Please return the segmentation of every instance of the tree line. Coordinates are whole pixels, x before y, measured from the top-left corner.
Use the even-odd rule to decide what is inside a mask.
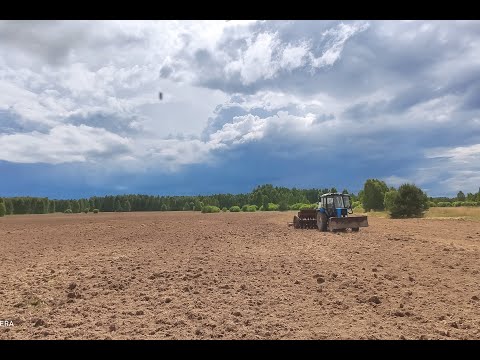
[[[394,187],[388,187],[385,182],[377,179],[369,179],[365,182],[363,190],[359,191],[357,201],[353,203],[353,208],[363,208],[364,211],[388,211],[392,218],[411,217],[421,217],[429,207],[435,207],[480,206],[480,188],[478,193],[469,193],[466,195],[460,190],[455,197],[450,198],[446,197],[428,197],[426,193],[413,184],[403,184],[397,189]]]
[[[357,201],[354,205],[354,207],[362,207],[367,211],[374,210],[379,211],[388,210],[389,206],[393,204],[393,200],[398,193],[398,189],[394,187],[388,187],[385,182],[377,179],[368,179],[365,183],[363,190],[359,191]],[[461,191],[458,192],[456,197],[427,197],[426,193],[424,195],[427,207],[449,207],[472,206],[480,206],[480,187],[478,193],[467,193],[467,196]]]
[[[233,211],[274,211],[297,210],[308,208],[315,208],[322,194],[333,192],[338,192],[336,188],[322,188],[302,189],[281,187],[265,184],[254,188],[250,193],[183,196],[125,195],[121,195],[64,200],[50,199],[46,197],[24,197],[0,198],[0,216],[18,214],[42,214],[59,212],[70,213],[91,212],[170,211],[201,211],[206,212]],[[442,206],[480,206],[480,188],[478,193],[469,193],[465,194],[460,190],[455,198],[441,197],[427,197],[427,194],[413,184],[403,184],[397,189],[393,187],[388,187],[385,182],[377,179],[367,179],[363,188],[357,195],[350,193],[353,208],[360,208],[366,211],[389,211],[392,217],[412,217],[421,216],[429,207]],[[346,188],[341,193],[349,193]]]
[[[320,195],[330,192],[337,192],[336,188],[323,188],[302,189],[272,186],[272,184],[265,184],[254,188],[250,193],[232,194],[222,194],[187,196],[177,196],[131,195],[120,195],[99,197],[95,196],[88,198],[62,200],[52,199],[45,197],[24,197],[0,198],[0,212],[7,215],[20,214],[42,214],[60,212],[69,212],[73,213],[88,212],[96,210],[103,212],[157,211],[200,211],[207,206],[211,206],[226,209],[237,206],[241,209],[250,206],[247,211],[252,211],[252,209],[269,211],[276,210],[284,210],[305,208],[318,203]],[[348,193],[348,189],[344,189],[342,193]]]
[[[449,198],[447,197],[443,197],[429,198],[430,206],[447,207],[471,206],[480,206],[480,187],[478,193],[470,193],[470,192],[465,195],[464,191],[459,191],[456,197]]]

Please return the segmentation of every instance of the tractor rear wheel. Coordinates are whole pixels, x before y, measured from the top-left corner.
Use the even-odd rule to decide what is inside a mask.
[[[319,231],[325,232],[327,229],[327,217],[325,213],[319,212],[317,214],[317,226]]]

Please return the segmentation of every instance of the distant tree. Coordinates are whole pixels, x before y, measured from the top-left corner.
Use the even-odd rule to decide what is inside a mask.
[[[263,212],[264,211],[268,211],[268,205],[269,203],[268,198],[267,196],[263,196],[262,205]]]
[[[4,199],[4,203],[6,208],[6,215],[13,215],[14,211],[13,206],[13,201],[12,203],[11,199]]]
[[[294,210],[309,209],[317,208],[317,203],[313,204],[303,203],[296,203],[290,206],[289,207],[290,210]]]
[[[114,205],[115,203],[115,212],[122,212],[123,210],[122,205],[121,207],[121,202],[119,200],[115,200]]]
[[[425,211],[429,208],[427,195],[419,188],[413,184],[404,184],[399,187],[397,196],[395,196],[393,202],[392,206],[390,210],[390,216],[393,218],[399,218],[422,217]]]
[[[168,209],[166,204],[162,204],[161,207],[161,211],[167,211]]]
[[[337,193],[338,192],[336,188],[334,187],[333,187],[328,191],[332,193]]]
[[[80,199],[78,200],[79,206],[79,210],[80,208],[79,212],[83,212],[86,206],[85,205],[84,199]]]
[[[234,206],[230,207],[229,211],[232,212],[240,212],[241,210],[242,209],[238,206]]]
[[[123,211],[130,212],[131,210],[131,205],[128,199],[127,198],[124,202],[122,207]]]
[[[217,206],[205,205],[202,209],[202,213],[216,213],[220,212],[220,208],[216,207]]]
[[[362,204],[364,209],[367,211],[374,210],[384,210],[384,202],[385,194],[388,190],[386,183],[377,179],[368,179],[364,185],[364,191]]]
[[[317,208],[317,204],[302,204],[299,209],[299,210],[310,209],[315,209]]]
[[[269,202],[267,209],[266,207],[266,211],[277,211],[279,210],[279,206],[278,204],[270,203]]]
[[[93,209],[93,213],[95,214],[99,213],[99,209]]]
[[[88,214],[89,210],[88,206],[87,208],[86,208],[82,211],[86,214]]]
[[[66,213],[72,213],[72,209],[67,209],[63,212]]]
[[[222,212],[226,212],[229,210],[225,207],[223,207],[222,210]]]
[[[364,195],[364,190],[360,190],[358,193],[357,197],[357,201],[360,201],[360,203],[363,203]]]
[[[55,213],[56,211],[55,201],[53,200],[49,200],[48,203],[48,212],[51,213]]]
[[[13,198],[11,199],[12,203],[13,211],[14,214],[25,214],[29,213],[29,206],[27,203],[27,199],[23,198],[20,198],[16,197],[18,198]]]
[[[186,201],[183,207],[183,211],[187,211],[191,210],[190,204],[187,202]]]
[[[2,217],[6,215],[6,207],[4,202],[3,199],[0,199],[0,217]]]
[[[43,214],[47,212],[46,209],[46,204],[45,199],[37,198],[33,198],[31,202],[31,212],[35,214]]]
[[[194,201],[194,210],[197,211],[201,211],[201,210],[203,206],[203,204],[197,197]]]
[[[72,206],[71,209],[73,213],[79,213],[80,211],[80,205],[78,200],[75,200],[71,202]]]
[[[100,210],[103,212],[111,212],[115,211],[115,198],[112,196],[106,196],[104,199],[102,206]]]
[[[467,193],[466,198],[467,201],[475,201],[475,198],[476,200],[475,194],[471,193]]]
[[[398,194],[398,190],[394,189],[386,192],[384,198],[384,206],[387,211],[389,211],[393,208],[395,199]]]
[[[465,194],[461,191],[459,191],[456,198],[458,202],[459,201],[465,201],[466,199]]]
[[[348,194],[349,193],[347,189],[343,189],[345,190],[342,190],[342,194]]]
[[[281,211],[287,211],[289,207],[287,201],[284,199],[283,199],[279,202],[279,206],[278,210]]]
[[[352,208],[354,209],[358,207],[361,207],[362,206],[360,201],[353,201],[352,204]]]

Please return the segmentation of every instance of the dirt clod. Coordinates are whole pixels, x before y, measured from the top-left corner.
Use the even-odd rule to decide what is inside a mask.
[[[45,321],[41,319],[39,319],[35,321],[34,326],[35,327],[45,326]]]

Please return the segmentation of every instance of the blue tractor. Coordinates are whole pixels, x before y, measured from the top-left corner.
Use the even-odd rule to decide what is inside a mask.
[[[361,227],[368,227],[368,221],[367,216],[350,216],[353,212],[350,199],[350,195],[338,193],[328,193],[321,196],[319,204],[317,209],[309,209],[301,210],[294,217],[293,223],[289,223],[295,228],[302,228],[317,229],[321,231],[337,231],[350,229],[355,232]]]

